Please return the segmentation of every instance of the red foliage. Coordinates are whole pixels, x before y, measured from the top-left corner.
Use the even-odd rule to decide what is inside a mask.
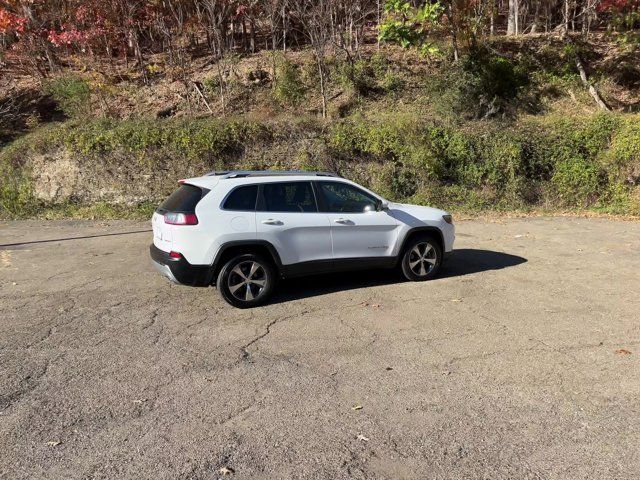
[[[27,19],[23,17],[18,16],[12,13],[5,9],[0,8],[0,34],[6,34],[15,33],[19,35],[24,32]]]
[[[601,12],[626,13],[636,10],[640,10],[640,0],[602,0],[598,6],[598,10]]]

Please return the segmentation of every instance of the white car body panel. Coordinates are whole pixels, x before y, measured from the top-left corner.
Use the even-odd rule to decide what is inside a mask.
[[[257,238],[268,242],[275,247],[278,252],[283,265],[288,265],[305,262],[332,259],[332,250],[331,227],[326,214],[320,213],[274,212],[256,212]]]
[[[379,257],[392,256],[397,242],[399,225],[396,219],[386,211],[373,211],[360,213],[326,213],[331,225],[331,233],[334,259],[341,259],[367,257]]]

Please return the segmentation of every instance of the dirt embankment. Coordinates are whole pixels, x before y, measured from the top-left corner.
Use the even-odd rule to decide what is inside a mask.
[[[214,157],[206,155],[188,158],[162,149],[150,149],[142,155],[138,152],[128,152],[120,148],[105,155],[84,155],[62,147],[47,153],[29,153],[24,159],[24,170],[29,179],[33,195],[37,201],[51,205],[71,203],[86,205],[102,202],[124,205],[139,204],[145,202],[159,202],[175,189],[177,180],[202,175],[212,170],[281,168],[294,169],[305,168],[305,155],[300,154],[313,139],[290,139],[273,139],[266,145],[262,142],[250,142]],[[316,154],[323,149],[316,149]]]

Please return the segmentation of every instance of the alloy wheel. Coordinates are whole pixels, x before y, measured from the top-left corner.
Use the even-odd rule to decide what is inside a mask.
[[[253,260],[249,260],[240,263],[231,270],[228,276],[227,285],[230,293],[236,298],[241,301],[250,301],[259,298],[265,290],[267,283],[267,275],[264,267],[259,263]]]
[[[416,244],[410,252],[409,261],[409,267],[414,274],[422,277],[427,275],[435,268],[437,261],[437,256],[436,249],[428,242],[422,242],[417,244]]]

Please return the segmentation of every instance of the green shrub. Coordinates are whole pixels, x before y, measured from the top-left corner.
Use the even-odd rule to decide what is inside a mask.
[[[274,93],[277,100],[284,104],[292,106],[298,106],[304,100],[307,89],[302,79],[301,69],[297,64],[285,59],[279,65],[277,69]]]
[[[516,62],[503,57],[497,56],[485,49],[477,48],[472,50],[458,62],[446,65],[440,73],[428,79],[426,85],[437,111],[446,116],[474,118],[493,117],[507,113],[514,108],[523,89],[529,85],[529,77],[524,67]]]
[[[396,94],[404,90],[405,86],[405,81],[399,76],[390,71],[389,71],[384,74],[382,81],[382,87],[387,93],[392,94]]]
[[[632,115],[634,116],[625,117],[624,121],[619,120],[620,125],[618,129],[611,134],[611,141],[610,148],[601,155],[601,160],[613,178],[619,181],[637,185],[640,184],[640,115]]]
[[[598,166],[592,162],[580,157],[569,157],[560,161],[556,164],[554,173],[552,179],[553,184],[561,200],[562,204],[573,207],[585,207],[595,202],[601,185],[600,178],[600,172]]]
[[[2,179],[0,182],[0,218],[6,218],[8,219],[29,217],[36,209],[36,203],[34,199],[30,182],[19,169],[12,171],[2,171]],[[3,167],[2,170],[7,170]]]
[[[204,79],[202,83],[206,93],[212,95],[216,95],[220,94],[220,80],[219,76],[212,76]]]
[[[48,81],[44,87],[44,91],[52,97],[58,104],[63,112],[69,117],[83,116],[89,113],[91,106],[91,89],[87,81],[77,76],[64,76]]]
[[[366,60],[358,60],[353,62],[347,61],[341,62],[336,65],[337,77],[342,86],[351,90],[358,95],[365,96],[369,95],[377,90],[377,86],[375,70],[370,62]]]

